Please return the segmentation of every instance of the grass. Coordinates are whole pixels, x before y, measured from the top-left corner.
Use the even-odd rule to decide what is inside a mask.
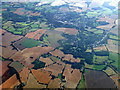
[[[109,52],[109,59],[114,61],[114,62],[110,64],[112,65],[118,69],[119,62],[118,64],[119,60],[120,61],[118,57],[120,56],[116,53],[114,52]]]
[[[100,15],[101,13],[98,12],[100,11],[95,11],[93,12],[88,12],[87,15],[89,17],[95,17]]]
[[[98,30],[93,33],[97,34],[102,34],[103,32],[103,30]]]
[[[33,28],[28,31],[34,31],[32,32],[39,30],[37,28]]]
[[[7,28],[8,31],[13,32],[15,31],[15,28],[13,26],[9,26],[11,27]]]
[[[109,59],[116,61],[117,60],[118,62],[118,54],[114,52],[109,52]]]
[[[106,70],[102,70],[109,75],[113,75],[116,74],[114,70],[112,68],[108,67],[107,66]]]
[[[94,65],[93,68],[95,70],[102,70],[107,66],[105,65]]]
[[[34,39],[30,39],[26,38],[26,40],[25,40],[20,44],[23,46],[27,48],[30,48],[38,46],[43,42],[35,40]]]
[[[85,68],[87,68],[95,70],[102,70],[107,66],[105,65],[90,65],[86,63],[85,64]]]
[[[85,68],[93,69],[93,65],[88,65],[90,64],[85,63]]]
[[[85,88],[85,83],[84,76],[83,74],[79,84],[77,88],[79,89],[80,88]]]
[[[16,24],[19,24],[25,26],[30,25],[25,23],[27,22],[16,22]]]
[[[97,30],[98,29],[87,29],[85,30],[93,32]]]
[[[101,64],[106,61],[108,60],[108,56],[98,56],[94,55],[93,59],[93,63],[100,64]]]
[[[32,24],[31,27],[34,28],[38,28],[38,25],[36,24]]]
[[[47,22],[44,22],[40,24],[40,27],[43,29],[50,29],[46,23]]]
[[[87,49],[86,52],[92,52],[92,50],[91,49]]]
[[[58,77],[61,81],[62,77],[62,73],[59,73],[58,76]]]
[[[0,56],[0,60],[4,61],[5,59]]]
[[[118,36],[116,36],[110,35],[110,39],[113,39],[118,40]]]
[[[21,35],[22,33],[23,32],[18,32],[16,31],[12,33],[17,34]]]

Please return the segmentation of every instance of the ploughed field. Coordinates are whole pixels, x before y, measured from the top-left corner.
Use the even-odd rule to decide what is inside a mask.
[[[69,88],[73,88],[77,89],[84,88],[118,88],[119,81],[120,81],[118,76],[120,71],[119,70],[119,58],[120,53],[118,52],[119,40],[120,40],[118,36],[117,12],[115,7],[108,4],[107,2],[107,6],[104,4],[99,7],[94,6],[95,2],[88,2],[85,0],[87,2],[81,1],[79,3],[81,7],[76,6],[76,7],[67,4],[55,6],[49,3],[45,2],[39,3],[41,2],[2,2],[2,12],[0,18],[2,21],[2,27],[0,30],[0,37],[2,37],[2,43],[0,43],[0,49],[2,50],[0,58],[0,64],[2,64],[2,71],[0,77],[2,77],[2,82],[0,82],[0,87],[5,88],[16,88],[18,89],[35,88],[39,89],[44,88],[62,88],[60,89]]]

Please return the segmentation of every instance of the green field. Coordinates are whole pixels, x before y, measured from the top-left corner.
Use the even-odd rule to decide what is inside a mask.
[[[85,64],[85,68],[87,68],[95,70],[102,70],[107,66],[105,65],[90,65],[86,63]]]
[[[109,75],[113,75],[116,74],[114,70],[112,68],[108,67],[107,68],[106,70],[102,70]]]
[[[88,12],[87,15],[89,17],[96,17],[100,15],[101,13],[99,11],[98,9],[98,11]]]
[[[97,31],[97,29],[93,29],[89,28],[91,29],[86,29],[87,31],[91,31],[92,32]]]
[[[102,34],[103,32],[103,30],[98,30],[93,33],[97,34]]]
[[[110,64],[112,65],[116,68],[118,69],[118,65],[119,57],[118,59],[119,55],[117,53],[113,52],[109,52],[109,59],[113,60],[114,62]]]
[[[30,39],[26,38],[26,40],[25,40],[20,44],[23,46],[27,48],[30,48],[38,46],[43,43],[41,41],[33,40],[35,39]]]
[[[42,22],[40,25],[41,28],[44,29],[50,29],[50,27],[47,27],[49,26],[45,23],[47,22]]]
[[[58,47],[59,45],[58,41],[62,39],[63,39],[65,38],[61,36],[61,33],[54,31],[47,31],[48,37],[48,41],[50,42],[50,46],[54,47]]]
[[[93,59],[93,63],[100,64],[101,64],[106,61],[108,60],[108,56],[98,56],[94,55]]]
[[[77,88],[80,89],[81,88],[85,88],[85,83],[84,76],[83,74],[79,84]]]
[[[110,39],[113,39],[118,40],[118,36],[116,36],[110,35]]]

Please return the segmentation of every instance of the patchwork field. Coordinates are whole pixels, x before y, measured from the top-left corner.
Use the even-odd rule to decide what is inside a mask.
[[[76,35],[78,32],[78,30],[69,28],[57,28],[54,30],[62,32],[69,34]]]
[[[51,65],[47,67],[44,68],[44,69],[53,73],[51,74],[57,77],[60,72],[61,74],[64,67],[64,65],[54,64],[52,65]]]
[[[116,74],[114,70],[112,68],[108,67],[107,66],[106,70],[102,70],[109,75],[113,75]]]
[[[42,69],[38,70],[32,70],[32,72],[35,77],[39,82],[40,83],[48,84],[48,83],[51,79],[53,77],[50,76],[51,72],[46,71]],[[42,77],[42,78],[41,79],[41,77]]]
[[[63,37],[62,37],[60,32],[56,31],[47,31],[46,33],[48,36],[48,40],[50,44],[51,47],[56,47],[60,46],[58,42],[60,40],[65,38]]]
[[[31,68],[35,65],[31,64],[31,63],[41,55],[46,53],[54,49],[51,47],[43,47],[37,46],[39,47],[27,48],[22,51],[20,51],[13,55],[11,58],[12,59],[15,61],[19,61],[24,65],[30,68]],[[41,51],[43,52],[38,52]]]
[[[1,24],[0,35],[2,42],[0,42],[0,63],[2,67],[0,74],[2,80],[0,83],[0,89],[34,89],[70,89],[109,88],[118,88],[119,86],[120,79],[118,76],[120,71],[119,68],[119,55],[118,48],[119,44],[118,27],[119,27],[118,22],[119,22],[118,15],[120,7],[117,6],[117,1],[111,1],[109,2],[97,0],[97,1],[93,0],[87,1],[89,0],[84,0],[82,1],[78,0],[74,1],[70,0],[41,0],[40,2],[36,2],[36,0],[28,0],[31,2],[27,2],[24,0],[19,0],[21,2],[16,2],[17,0],[10,1],[6,0],[5,2],[2,2],[2,7],[0,15]]]
[[[46,85],[39,84],[33,75],[33,74],[30,73],[26,84],[23,88],[25,89],[28,88],[26,89],[33,88],[46,88]]]
[[[72,69],[70,65],[67,65],[64,71],[63,76],[65,76],[65,78],[66,82],[64,86],[67,88],[75,88],[79,82],[81,78],[82,75],[79,70],[75,69]]]

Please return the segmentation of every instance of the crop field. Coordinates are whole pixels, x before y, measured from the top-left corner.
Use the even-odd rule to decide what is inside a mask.
[[[57,28],[54,30],[62,32],[69,34],[76,35],[78,32],[78,30],[69,28]]]
[[[108,56],[96,56],[94,55],[93,59],[93,63],[100,64],[101,64],[108,60]]]
[[[50,44],[50,46],[54,47],[58,47],[59,45],[58,41],[62,39],[64,39],[64,37],[62,37],[60,32],[54,31],[48,31],[46,32],[48,36],[48,40]]]
[[[120,37],[118,31],[119,23],[118,12],[120,15],[120,4],[115,0],[108,2],[104,0],[43,0],[29,0],[29,2],[26,0],[2,0],[6,2],[1,3],[2,8],[0,14],[0,18],[1,22],[0,23],[1,27],[0,31],[0,35],[2,42],[0,42],[0,64],[2,64],[2,73],[0,76],[3,79],[0,83],[0,88],[5,89],[21,89],[19,90],[26,89],[46,89],[80,89],[80,90],[92,88],[112,88],[119,89],[120,78],[118,77],[120,70],[119,60],[120,56],[118,49]]]
[[[113,75],[116,74],[114,70],[109,67],[108,66],[106,70],[102,70],[109,75]]]
[[[33,47],[40,46],[40,44],[43,44],[41,43],[43,42],[32,39],[27,38],[20,44],[23,46],[27,48],[32,48]]]

